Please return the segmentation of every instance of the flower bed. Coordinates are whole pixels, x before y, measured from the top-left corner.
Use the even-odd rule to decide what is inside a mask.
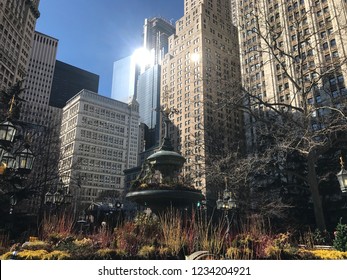
[[[253,224],[248,228],[243,228],[243,231],[233,234],[229,229],[229,225],[225,219],[213,223],[203,215],[203,212],[193,212],[191,217],[187,217],[177,210],[170,210],[156,217],[139,214],[133,220],[124,222],[113,229],[100,229],[94,234],[83,236],[72,233],[68,235],[62,235],[58,232],[52,233],[44,240],[33,238],[22,244],[16,244],[1,256],[1,260],[13,259],[36,260],[111,260],[115,259],[130,260],[142,260],[185,259],[198,251],[205,252],[210,259],[239,260],[326,260],[347,259],[347,252],[338,251],[332,247],[319,247],[308,244],[304,247],[300,246],[295,242],[291,233],[273,234],[258,225]]]

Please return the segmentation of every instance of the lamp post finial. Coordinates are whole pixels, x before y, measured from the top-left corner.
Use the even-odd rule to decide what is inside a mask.
[[[344,161],[342,156],[340,156],[340,161],[341,169],[344,169]]]

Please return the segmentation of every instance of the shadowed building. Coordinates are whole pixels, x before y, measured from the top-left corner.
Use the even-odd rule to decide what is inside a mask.
[[[99,76],[95,74],[58,60],[57,60],[55,64],[51,96],[49,101],[49,105],[59,108],[63,108],[67,101],[83,89],[89,90],[94,92],[98,92],[99,82]]]
[[[27,70],[32,43],[36,22],[40,15],[38,8],[40,0],[23,1],[13,0],[0,0],[0,89],[8,88],[17,82],[23,80],[27,75]]]
[[[347,31],[346,27],[347,3],[343,0],[318,0],[314,1],[302,0],[280,0],[270,1],[264,0],[236,1],[232,0],[232,4],[238,16],[233,19],[240,28],[239,35],[240,40],[242,81],[244,89],[263,102],[278,104],[279,109],[289,106],[300,108],[307,106],[318,106],[336,104],[340,98],[347,94],[345,81],[347,73],[347,67],[345,62],[347,54]],[[257,133],[249,128],[247,131],[248,149],[256,149]],[[247,118],[246,123],[253,123],[252,118]],[[264,106],[259,106],[261,111]]]
[[[176,34],[169,37],[169,50],[162,63],[161,79],[161,103],[171,109],[170,119],[173,124],[170,129],[170,136],[176,151],[180,152],[187,160],[183,171],[183,175],[206,194],[207,199],[211,199],[211,186],[207,180],[206,171],[216,155],[224,152],[231,151],[237,147],[243,146],[243,119],[240,113],[229,109],[223,101],[227,99],[240,91],[240,67],[238,37],[237,28],[232,24],[231,15],[231,0],[206,0],[202,1],[186,0],[184,4],[184,16],[176,22]]]

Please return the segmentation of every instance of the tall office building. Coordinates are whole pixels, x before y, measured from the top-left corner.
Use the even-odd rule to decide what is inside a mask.
[[[126,57],[121,59],[114,62],[113,67],[112,89],[111,94],[111,98],[117,100],[124,102],[127,102],[132,99],[136,92],[138,73],[139,75],[139,70],[138,66],[135,61],[133,55]]]
[[[343,0],[317,0],[313,1],[303,0],[277,0],[273,1],[263,0],[233,1],[233,5],[237,8],[240,32],[241,61],[242,65],[243,87],[253,95],[265,102],[280,104],[290,104],[297,107],[310,106],[335,103],[340,97],[346,94],[347,64],[343,63],[347,57],[347,31],[346,27],[347,3]],[[254,148],[257,135],[251,130],[247,130],[249,149]],[[251,122],[252,118],[246,121]],[[295,86],[294,81],[299,87]]]
[[[160,73],[160,65],[152,65],[141,74],[140,74],[138,79],[137,96],[137,101],[139,102],[140,106],[139,110],[141,123],[146,125],[144,137],[145,143],[145,149],[149,148],[159,144],[160,136]]]
[[[23,84],[24,91],[20,94],[24,102],[21,102],[20,121],[22,121],[25,135],[30,135],[30,149],[35,155],[36,160],[32,171],[31,176],[35,182],[35,187],[40,188],[52,179],[57,177],[59,149],[58,143],[59,139],[59,130],[61,118],[61,113],[59,109],[49,106],[49,102],[51,91],[57,51],[58,45],[58,40],[50,36],[35,31],[27,70],[27,75]],[[21,209],[29,213],[33,213],[37,212],[40,205],[40,196],[38,196],[22,202]]]
[[[65,105],[66,101],[83,89],[95,89],[97,92],[98,86],[99,76],[94,74],[70,65],[56,60],[56,56],[58,47],[58,40],[50,36],[35,31],[28,67],[28,73],[24,83],[24,90],[21,96],[24,100],[21,104],[21,112],[20,119],[26,123],[32,124],[37,127],[50,127],[59,128],[61,120],[62,109]]]
[[[162,18],[154,17],[155,18],[145,19],[144,30],[144,35],[143,33],[144,41],[144,48],[152,53],[154,58],[152,62],[154,65],[161,64],[161,61],[166,53],[168,52],[168,37],[175,33],[175,26],[168,21]]]
[[[83,70],[55,60],[58,47],[58,40],[42,33],[35,31],[34,38],[29,60],[28,73],[23,85],[24,89],[22,96],[20,120],[25,123],[26,132],[31,135],[31,141],[30,146],[36,157],[34,169],[31,175],[36,178],[35,183],[37,188],[45,188],[47,184],[51,184],[58,177],[59,145],[59,134],[62,115],[62,110],[67,100],[84,88],[98,88],[98,76]],[[29,200],[25,210],[35,212],[40,204],[39,198]]]
[[[58,40],[42,33],[35,31],[32,48],[30,55],[27,78],[25,79],[24,86],[25,89],[21,97],[26,101],[22,102],[21,113],[21,120],[28,123],[44,126],[47,126],[53,123],[54,114],[57,110],[49,106],[49,103],[51,92],[58,45]],[[60,121],[58,120],[55,125],[56,126]]]
[[[99,84],[99,75],[90,72],[72,65],[66,63],[58,60],[55,63],[51,94],[49,101],[49,105],[55,107],[63,109],[62,108],[67,104],[65,103],[83,89],[89,90],[94,92],[98,92]]]
[[[113,69],[112,90],[111,97],[117,100],[126,101],[131,100],[132,96],[137,95],[137,88],[139,75],[145,71],[150,66],[160,64],[160,63],[168,48],[168,37],[174,33],[175,27],[165,19],[156,17],[149,19],[145,19],[143,37],[143,48],[147,50],[150,54],[135,51],[134,54],[118,60],[114,62]],[[144,65],[143,60],[147,59],[146,65]]]
[[[176,22],[176,34],[169,38],[169,50],[162,64],[161,99],[162,105],[168,106],[171,110],[170,119],[172,123],[170,130],[170,134],[174,147],[187,158],[183,172],[184,176],[192,179],[196,187],[204,191],[208,199],[213,198],[212,186],[207,180],[206,171],[216,153],[234,149],[236,145],[243,145],[242,115],[238,112],[229,109],[223,101],[240,90],[240,70],[238,37],[237,28],[231,24],[231,0],[185,0],[184,5],[184,16]]]
[[[27,69],[32,42],[37,18],[40,16],[38,8],[40,0],[0,0],[0,89],[4,89],[8,88],[18,81],[23,80],[27,75]]]
[[[63,158],[61,159],[60,170],[64,182],[72,188],[75,186],[73,180],[80,177],[79,188],[70,190],[75,193],[75,197],[82,203],[89,203],[97,200],[98,196],[104,191],[116,191],[123,192],[124,184],[124,175],[123,170],[137,167],[139,122],[138,103],[133,100],[128,104],[108,98],[87,90],[83,90],[69,100],[63,110],[63,118],[61,128],[61,150]]]
[[[50,36],[35,31],[32,47],[29,58],[28,73],[23,85],[25,89],[21,97],[26,101],[21,103],[21,120],[28,123],[44,126],[55,125],[60,124],[61,110],[69,99],[83,89],[93,90],[98,91],[99,76],[84,70],[56,60],[56,56],[58,47],[58,40]]]
[[[144,66],[138,78],[137,85],[136,98],[140,105],[140,114],[141,122],[147,126],[145,132],[145,146],[148,148],[159,145],[160,139],[160,92],[161,62],[168,50],[168,38],[175,33],[175,27],[165,19],[160,18],[145,19],[144,30],[144,47],[151,55],[151,60],[148,64]]]

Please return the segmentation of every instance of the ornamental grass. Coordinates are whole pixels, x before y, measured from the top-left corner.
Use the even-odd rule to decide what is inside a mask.
[[[75,224],[74,217],[71,213],[67,212],[63,212],[56,215],[54,215],[46,214],[43,219],[40,232],[40,236],[42,240],[46,240],[51,236],[56,236],[59,238],[63,238],[71,235],[74,231]]]
[[[27,242],[14,244],[9,251],[2,254],[1,259],[50,260],[59,260],[70,259],[74,260],[93,259],[103,260],[122,259],[185,259],[197,251],[207,251],[211,258],[216,259],[245,260],[328,260],[347,259],[347,252],[338,251],[332,247],[326,246],[317,249],[316,243],[324,241],[325,235],[309,232],[302,235],[297,243],[291,232],[279,233],[272,232],[270,223],[256,216],[243,220],[243,224],[237,226],[224,216],[214,220],[206,216],[204,211],[195,211],[189,212],[170,209],[157,216],[153,215],[139,214],[134,219],[126,221],[113,229],[102,227],[97,228],[93,233],[84,235],[76,234],[69,229],[68,222],[60,222],[56,219],[57,224],[54,232],[44,234],[45,239],[30,238]],[[306,244],[298,245],[301,240],[306,240]],[[49,229],[48,225],[53,226],[51,222],[43,227]]]

